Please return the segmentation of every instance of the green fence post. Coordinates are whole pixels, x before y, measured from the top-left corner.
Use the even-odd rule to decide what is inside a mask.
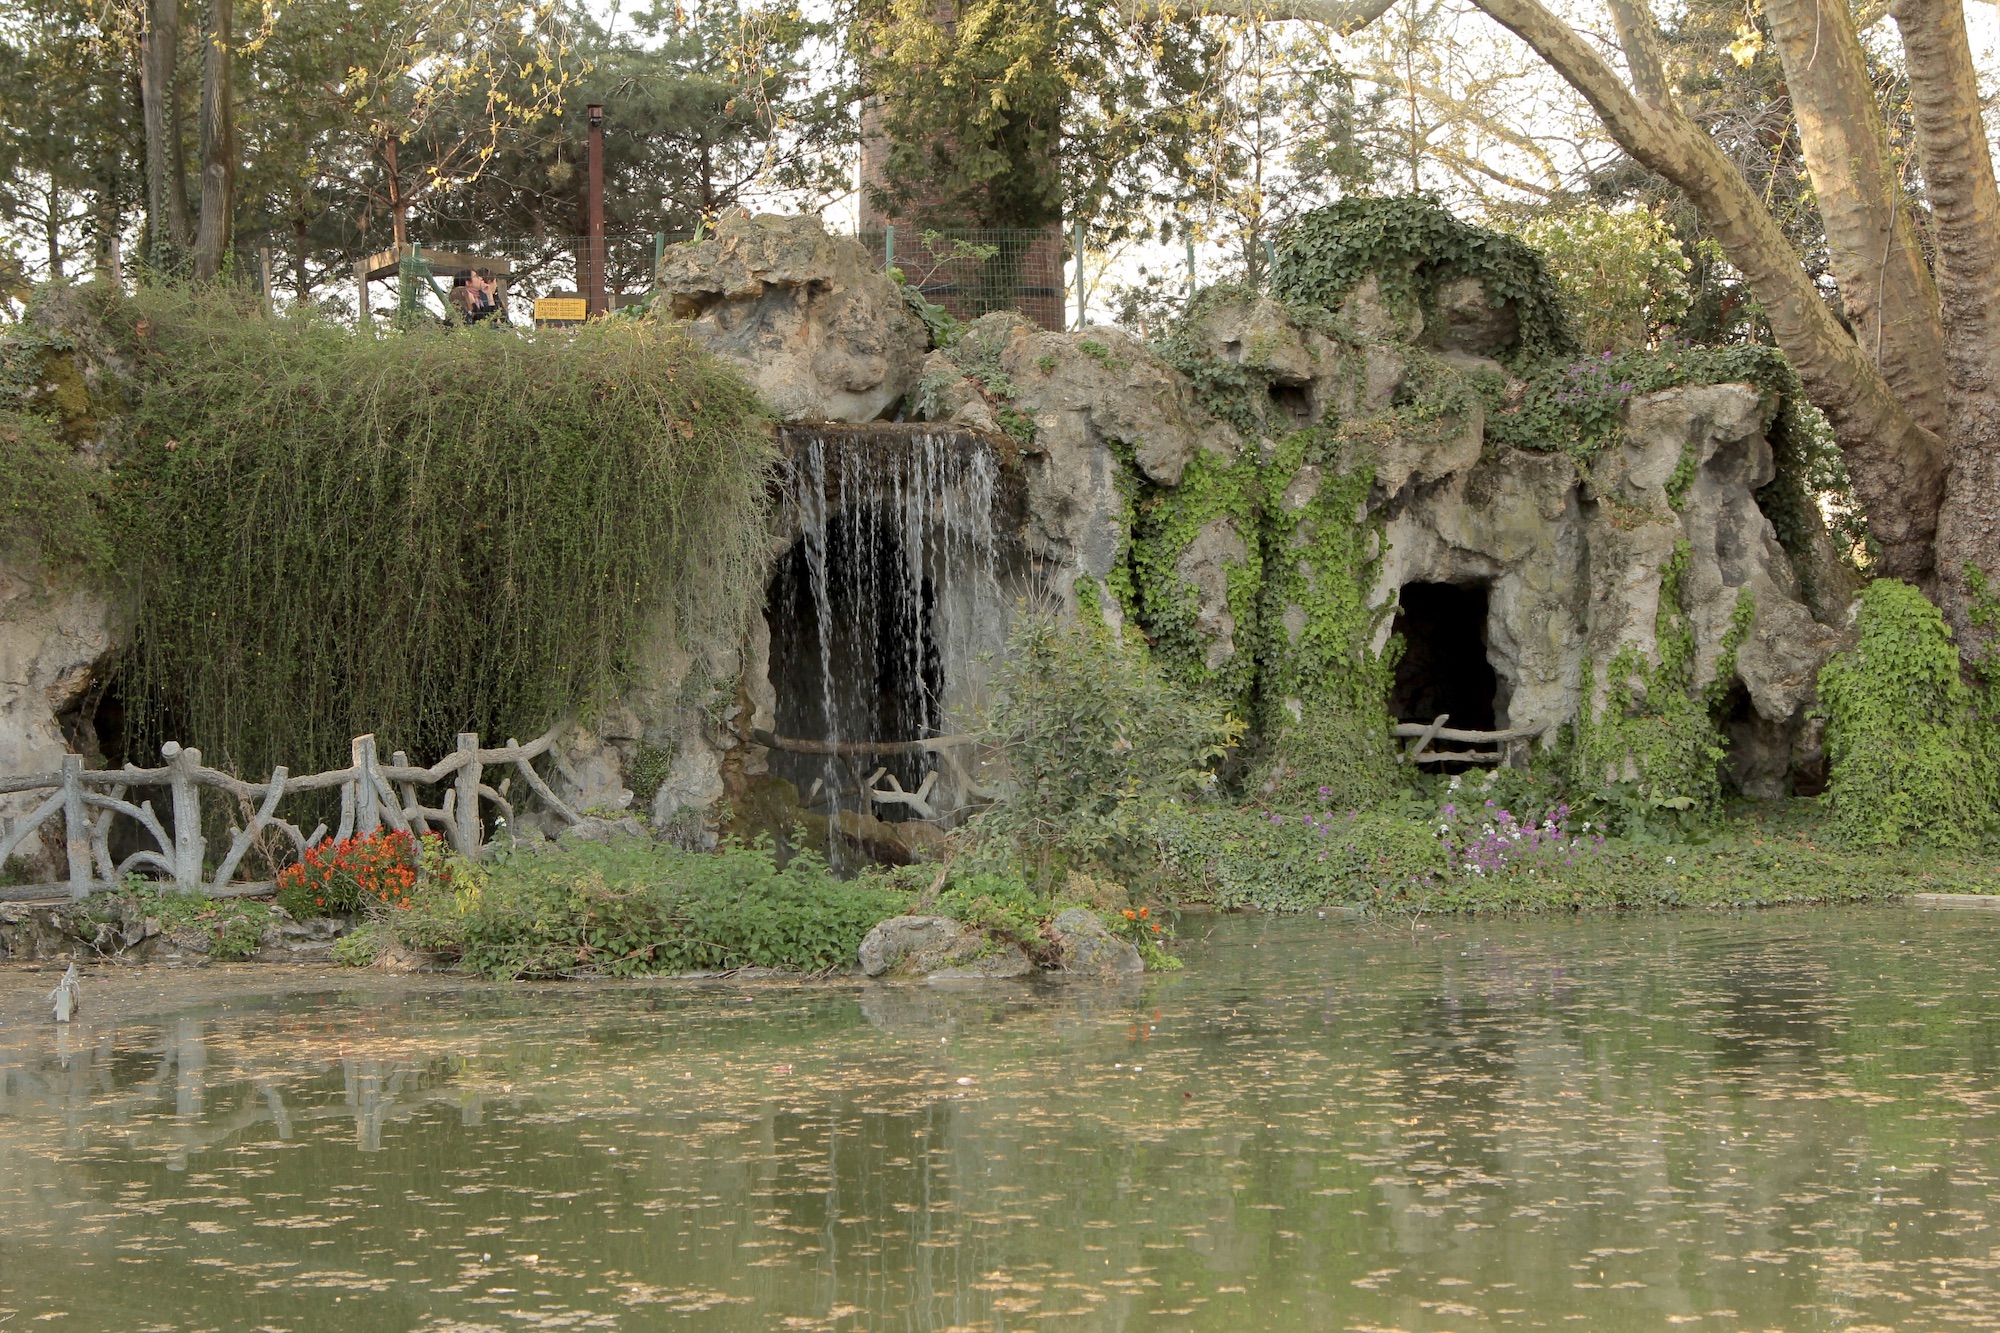
[[[884,231],[884,244],[885,248],[884,267],[885,272],[895,267],[895,224],[885,224]]]
[[[664,232],[654,232],[654,247],[653,278],[650,289],[657,294],[659,284],[659,273],[664,261],[664,253],[666,245],[666,237]]]

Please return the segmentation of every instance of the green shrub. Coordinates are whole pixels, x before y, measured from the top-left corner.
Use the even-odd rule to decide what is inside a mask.
[[[367,967],[372,965],[380,955],[395,939],[395,934],[386,922],[368,922],[342,936],[333,944],[332,957],[336,965],[348,967]]]
[[[811,853],[796,853],[781,869],[769,845],[730,845],[715,853],[692,853],[642,839],[626,839],[513,855],[485,869],[483,885],[465,895],[462,966],[485,976],[522,978],[670,973],[755,966],[815,971],[851,966],[861,939],[874,924],[905,909],[908,896],[870,881],[841,882]]]
[[[1023,617],[1010,640],[1008,654],[995,673],[988,736],[1005,755],[1010,779],[1005,796],[976,819],[974,829],[979,840],[998,845],[1041,886],[1053,887],[1072,866],[1101,864],[1116,870],[1143,858],[1146,825],[1155,807],[1174,795],[1206,791],[1215,783],[1209,768],[1238,737],[1241,725],[1223,708],[1167,678],[1149,661],[1143,648],[1115,633],[1087,626],[1062,627],[1045,618]]]
[[[1512,230],[1541,255],[1559,291],[1563,310],[1586,351],[1622,351],[1645,346],[1655,332],[1678,321],[1687,309],[1689,295],[1685,277],[1690,266],[1673,231],[1651,211],[1637,207],[1612,210],[1593,203],[1568,209],[1537,212]]]
[[[1863,591],[1856,646],[1830,660],[1818,677],[1821,706],[1828,721],[1826,746],[1831,772],[1826,798],[1834,830],[1853,846],[1895,846],[1913,838],[1944,847],[1969,847],[1991,831],[1995,815],[1995,769],[1973,714],[1971,693],[1962,679],[1960,655],[1937,607],[1907,583],[1876,579]]]
[[[1224,908],[1249,907],[1274,911],[1298,911],[1331,904],[1366,905],[1432,891],[1449,874],[1449,859],[1430,826],[1405,816],[1373,812],[1305,815],[1241,809],[1165,809],[1151,827],[1159,860],[1189,898]]]

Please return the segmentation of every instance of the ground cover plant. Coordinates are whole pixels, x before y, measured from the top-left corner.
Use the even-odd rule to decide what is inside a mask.
[[[388,942],[494,979],[537,979],[724,971],[752,967],[818,972],[851,966],[861,939],[878,921],[904,911],[910,895],[877,879],[842,882],[812,853],[797,853],[781,865],[769,844],[725,846],[714,853],[692,853],[638,836],[602,842],[565,843],[511,853],[477,867],[437,847],[426,849],[422,876],[406,901],[370,904],[368,928],[342,950],[342,962],[367,963]]]

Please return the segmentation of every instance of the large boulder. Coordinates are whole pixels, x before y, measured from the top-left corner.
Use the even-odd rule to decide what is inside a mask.
[[[99,668],[125,640],[128,622],[117,599],[91,583],[49,572],[31,557],[15,561],[0,560],[0,775],[9,776],[55,771],[72,747],[63,725],[64,715],[81,703],[98,677]],[[42,837],[16,849],[9,869],[36,879],[59,878],[61,822],[44,823]],[[33,791],[0,797],[0,837],[6,834],[47,795]],[[87,749],[92,738],[78,736]]]
[[[1097,913],[1087,908],[1070,908],[1059,914],[1048,929],[1059,948],[1059,970],[1072,977],[1112,978],[1136,975],[1144,971],[1144,962],[1133,944],[1112,934]]]
[[[659,270],[659,285],[673,316],[687,321],[690,335],[714,353],[738,366],[770,407],[784,420],[873,421],[885,415],[914,385],[929,342],[928,330],[896,282],[871,265],[869,252],[855,239],[829,235],[818,217],[756,216],[739,211],[723,215],[710,239],[670,249]]]
[[[873,978],[893,973],[926,973],[944,965],[960,938],[963,926],[953,918],[931,915],[905,915],[886,919],[873,927],[858,948],[858,962],[864,974]]]

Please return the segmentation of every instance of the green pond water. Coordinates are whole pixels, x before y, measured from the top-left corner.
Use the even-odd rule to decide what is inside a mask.
[[[2000,1326],[2000,913],[1867,909],[1404,924],[1236,917],[1194,921],[1185,971],[1120,988],[647,985],[516,986],[254,969],[89,971],[81,1021],[60,1032],[45,1016],[50,974],[0,970],[0,1330],[1063,1329],[1950,1329]]]

